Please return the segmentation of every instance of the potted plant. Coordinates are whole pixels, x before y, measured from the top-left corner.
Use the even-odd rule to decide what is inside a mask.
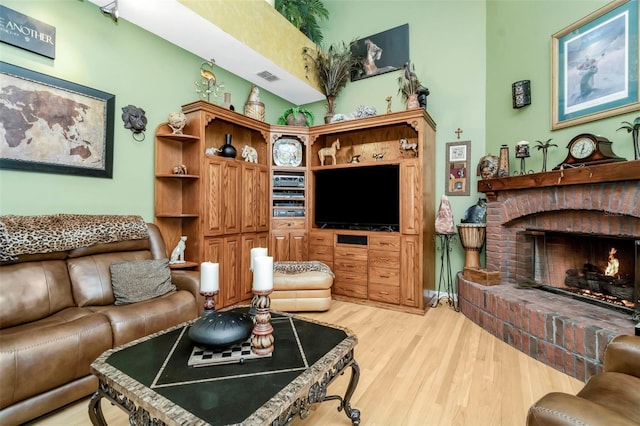
[[[630,134],[631,132],[634,145],[634,156],[636,160],[640,159],[640,147],[638,139],[638,135],[640,131],[640,117],[637,117],[632,123],[625,121],[622,122],[623,126],[616,130],[626,129]]]
[[[317,44],[323,42],[323,36],[319,26],[319,20],[328,19],[329,13],[321,0],[275,0],[274,8],[312,41]]]
[[[307,73],[311,71],[316,77],[321,86],[321,88],[327,99],[327,114],[325,117],[325,122],[329,122],[334,113],[335,106],[334,101],[338,94],[346,85],[350,78],[351,73],[355,68],[357,60],[353,55],[350,48],[352,43],[348,44],[344,42],[330,45],[328,49],[324,50],[320,48],[313,50],[307,47],[303,48],[303,56],[306,62],[305,69]]]
[[[285,109],[280,117],[278,118],[277,123],[279,125],[287,125],[308,126],[312,126],[314,122],[314,114],[309,110],[305,108],[296,106]]]
[[[428,90],[422,86],[415,72],[415,68],[410,61],[403,65],[403,72],[397,79],[399,87],[398,91],[406,105],[406,109],[411,109],[420,107],[420,104],[418,100],[418,96],[419,92],[425,93],[424,97],[428,96]],[[426,104],[426,98],[425,100],[425,106]]]

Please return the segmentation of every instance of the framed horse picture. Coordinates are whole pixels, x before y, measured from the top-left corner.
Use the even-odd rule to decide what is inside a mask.
[[[354,81],[374,76],[401,69],[405,63],[409,62],[409,25],[405,24],[386,31],[357,40],[351,45],[351,50],[353,55],[357,60],[356,70],[351,73],[351,81]]]

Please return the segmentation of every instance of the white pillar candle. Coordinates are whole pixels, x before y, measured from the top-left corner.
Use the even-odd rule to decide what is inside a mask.
[[[204,262],[201,264],[200,279],[200,292],[212,292],[219,291],[219,264],[210,262]]]
[[[260,256],[266,256],[268,255],[267,248],[255,247],[250,250],[250,257],[251,255],[250,262],[250,271],[254,272],[254,261],[255,257]]]
[[[265,256],[258,256],[254,258],[254,270],[253,291],[265,291],[273,289],[273,257]]]

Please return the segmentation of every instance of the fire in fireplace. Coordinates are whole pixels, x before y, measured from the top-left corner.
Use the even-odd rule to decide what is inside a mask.
[[[543,231],[539,230],[526,230],[518,233],[516,248],[516,281],[519,286],[536,287],[633,314],[634,310],[640,309],[640,241],[636,238],[604,236],[600,235]]]

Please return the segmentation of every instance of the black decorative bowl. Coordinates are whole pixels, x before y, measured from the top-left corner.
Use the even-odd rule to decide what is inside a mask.
[[[250,316],[244,313],[206,311],[191,327],[188,334],[190,339],[199,346],[210,348],[225,348],[244,341],[250,336],[253,326],[253,322]]]

